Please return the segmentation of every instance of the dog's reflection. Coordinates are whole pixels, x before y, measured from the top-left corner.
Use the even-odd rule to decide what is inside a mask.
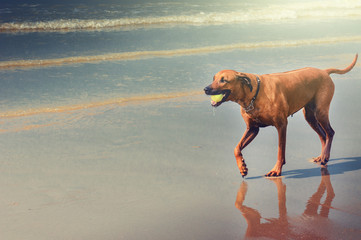
[[[308,215],[313,216],[317,215],[324,217],[328,217],[330,208],[331,208],[331,203],[333,200],[335,196],[335,194],[330,180],[330,176],[328,171],[327,168],[321,168],[321,173],[322,175],[321,182],[317,190],[310,198],[307,203],[306,208],[304,212],[304,215]],[[325,202],[321,205],[321,204],[321,199],[325,192],[326,191],[327,192]],[[320,205],[322,206],[321,207],[320,213],[318,214],[318,209]]]
[[[292,231],[287,217],[286,198],[286,184],[282,182],[282,178],[270,178],[270,180],[274,182],[276,186],[278,195],[278,209],[279,211],[278,218],[270,218],[264,219],[257,210],[243,205],[247,191],[248,186],[245,181],[242,183],[238,192],[235,204],[238,209],[240,210],[248,225],[246,232],[246,237],[265,237],[275,239],[282,239],[297,238],[297,233]],[[303,216],[319,216],[327,218],[331,207],[331,203],[335,196],[327,168],[321,168],[321,181],[317,190],[309,199],[303,214]],[[323,204],[321,204],[321,199],[324,195],[326,191],[326,198]],[[315,235],[310,236],[309,233],[307,237],[320,237]],[[321,206],[321,210],[317,213],[320,206]],[[262,219],[266,221],[261,222]]]

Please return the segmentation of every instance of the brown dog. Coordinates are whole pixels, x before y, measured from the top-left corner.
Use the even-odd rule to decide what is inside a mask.
[[[205,88],[204,90],[207,95],[213,95],[224,94],[223,98],[218,102],[212,101],[212,106],[216,107],[227,101],[232,101],[238,103],[241,107],[241,114],[247,126],[245,133],[234,151],[235,157],[242,176],[246,176],[248,171],[241,151],[257,136],[260,127],[272,126],[276,126],[279,137],[278,158],[274,168],[265,176],[280,176],[282,167],[285,163],[286,130],[289,116],[303,108],[304,115],[306,120],[319,136],[322,145],[321,156],[314,158],[314,161],[326,165],[330,157],[330,152],[334,131],[331,127],[328,116],[330,104],[334,91],[334,84],[329,75],[333,73],[344,74],[350,71],[356,63],[358,55],[356,55],[350,66],[342,70],[332,68],[324,70],[313,68],[305,68],[287,72],[261,75],[237,72],[232,70],[224,70],[217,73],[213,79],[213,83]]]

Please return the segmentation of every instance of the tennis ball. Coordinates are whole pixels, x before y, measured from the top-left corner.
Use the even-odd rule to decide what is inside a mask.
[[[221,101],[222,101],[222,100],[225,95],[223,94],[220,94],[216,95],[211,95],[212,102],[213,101],[217,103]]]

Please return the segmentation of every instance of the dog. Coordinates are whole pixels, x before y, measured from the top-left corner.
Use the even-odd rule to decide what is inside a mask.
[[[285,157],[286,135],[288,120],[287,118],[303,108],[304,117],[308,123],[318,135],[321,141],[322,148],[320,156],[313,158],[313,161],[325,166],[330,158],[330,153],[333,137],[335,133],[330,124],[329,117],[329,108],[335,89],[333,81],[329,75],[334,73],[339,74],[344,74],[350,71],[355,65],[357,61],[358,55],[357,53],[352,63],[346,68],[342,70],[333,68],[323,70],[309,67],[286,72],[260,75],[240,72],[232,70],[223,70],[219,72],[214,76],[212,84],[204,88],[205,95],[218,95],[222,93],[223,97],[219,102],[211,101],[212,107],[217,107],[227,101],[232,101],[238,103],[241,107],[241,114],[245,122],[247,127],[240,141],[234,150],[236,161],[242,177],[247,176],[248,170],[241,151],[257,136],[260,128],[270,126],[276,127],[278,134],[278,156],[275,166],[264,176],[269,177],[274,177],[281,176],[282,167],[286,162]]]

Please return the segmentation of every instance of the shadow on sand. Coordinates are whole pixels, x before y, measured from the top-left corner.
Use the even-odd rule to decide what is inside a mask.
[[[330,174],[333,175],[342,174],[346,172],[352,171],[356,171],[361,169],[361,157],[350,157],[348,158],[343,158],[331,159],[328,163],[327,167]],[[302,169],[285,171],[282,172],[282,176],[286,178],[298,178],[302,179],[303,178],[316,177],[320,175],[320,170],[320,165],[316,164],[314,165],[319,166],[319,167],[315,168]],[[255,179],[264,178],[264,176],[254,176],[256,177],[250,177],[246,179],[248,180]]]

